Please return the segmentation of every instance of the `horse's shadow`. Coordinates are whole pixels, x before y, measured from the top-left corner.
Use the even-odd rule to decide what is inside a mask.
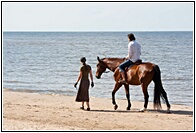
[[[165,110],[158,110],[148,109],[147,112],[150,113],[157,113],[170,114],[184,115],[188,115],[193,116],[193,111],[181,110],[170,110],[170,112],[169,113]],[[118,113],[144,113],[146,112],[141,112],[137,109],[129,110],[106,110],[108,109],[104,110],[100,109],[100,110],[97,109],[93,110],[93,109],[90,111],[95,112],[103,112]]]

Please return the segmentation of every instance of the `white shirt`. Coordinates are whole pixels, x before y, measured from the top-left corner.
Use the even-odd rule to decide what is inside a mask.
[[[133,62],[135,62],[140,59],[141,51],[141,47],[139,43],[138,43],[134,40],[132,41],[128,44],[128,54],[127,59],[129,59]]]

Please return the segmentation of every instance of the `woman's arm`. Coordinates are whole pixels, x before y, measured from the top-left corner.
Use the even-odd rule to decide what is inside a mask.
[[[76,88],[78,83],[80,80],[82,76],[82,72],[80,72],[77,80],[75,84],[74,85],[75,89]]]
[[[92,70],[90,70],[90,74],[91,82],[91,87],[94,87],[93,77]]]
[[[90,70],[90,74],[91,82],[93,82],[93,77],[92,70]]]
[[[80,72],[78,78],[76,82],[77,84],[79,82],[82,76],[82,72]]]

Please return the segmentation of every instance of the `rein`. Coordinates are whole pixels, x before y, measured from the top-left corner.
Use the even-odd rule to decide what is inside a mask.
[[[103,73],[109,73],[111,71],[106,71]]]

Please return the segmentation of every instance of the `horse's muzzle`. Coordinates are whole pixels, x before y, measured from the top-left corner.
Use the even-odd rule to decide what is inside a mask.
[[[98,75],[94,76],[98,79],[102,78],[100,77],[102,76],[96,76]]]

